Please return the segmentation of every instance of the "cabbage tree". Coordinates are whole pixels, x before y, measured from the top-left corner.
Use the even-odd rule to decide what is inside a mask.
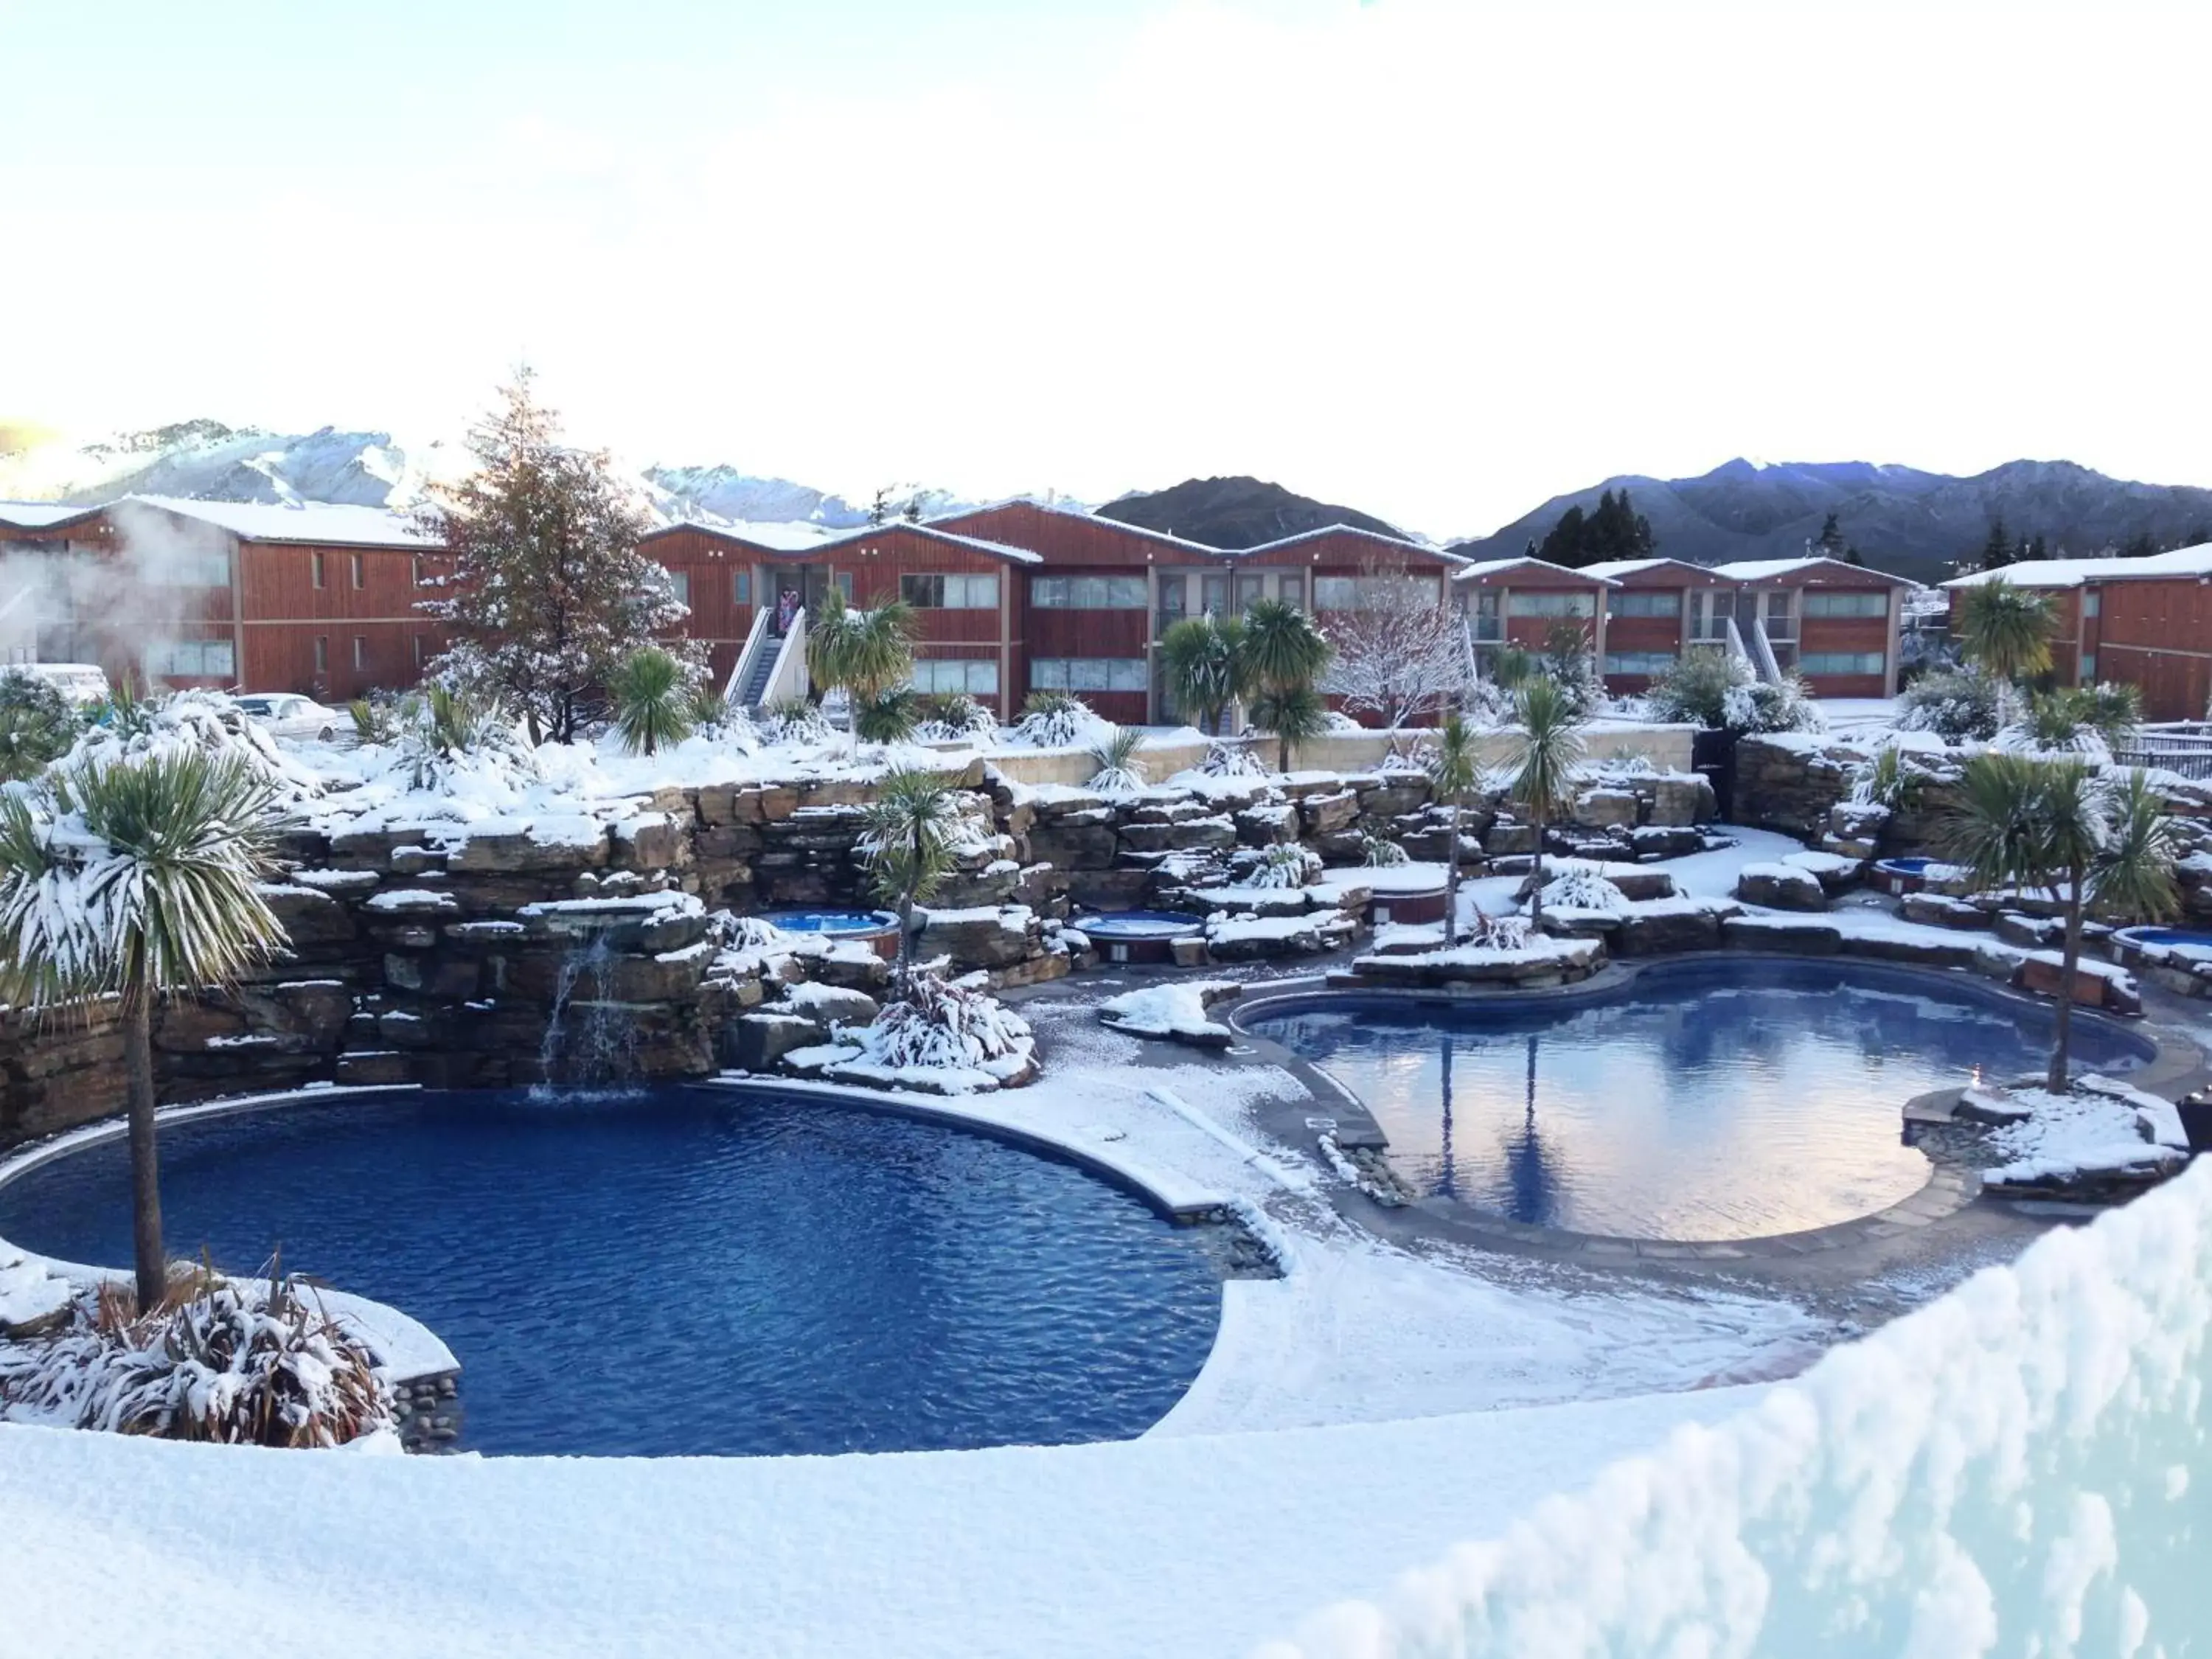
[[[1334,650],[1304,610],[1279,599],[1260,599],[1250,606],[1243,618],[1241,649],[1244,680],[1260,694],[1253,709],[1255,721],[1275,732],[1279,743],[1279,771],[1288,772],[1294,744],[1311,741],[1327,729],[1325,704],[1314,687],[1331,659]]]
[[[1465,797],[1475,788],[1480,772],[1474,735],[1462,714],[1455,710],[1445,716],[1437,746],[1430,756],[1429,769],[1434,797],[1449,807],[1447,865],[1447,905],[1444,937],[1447,946],[1457,944],[1459,934],[1458,896],[1461,875],[1461,816]]]
[[[273,782],[240,755],[176,744],[137,753],[62,762],[28,789],[0,794],[0,1000],[32,1009],[89,1008],[111,997],[119,1004],[124,1043],[137,1304],[149,1312],[167,1294],[155,1135],[151,1018],[155,1003],[228,986],[284,947],[287,935],[258,888],[273,872],[274,838],[280,826]]]
[[[864,811],[857,850],[869,872],[877,896],[896,908],[900,921],[898,966],[901,988],[904,988],[912,969],[914,908],[927,902],[957,868],[959,848],[964,832],[959,798],[948,775],[920,769],[901,769],[886,773]]]
[[[1527,811],[1534,828],[1533,858],[1534,888],[1530,902],[1531,926],[1540,926],[1543,879],[1543,841],[1547,826],[1563,815],[1571,805],[1573,775],[1584,750],[1581,715],[1571,693],[1549,675],[1538,674],[1527,680],[1515,695],[1513,736],[1517,739],[1510,790],[1512,799]]]
[[[1218,618],[1210,613],[1176,621],[1162,635],[1161,650],[1168,688],[1178,708],[1209,733],[1218,733],[1227,709],[1251,690],[1243,622],[1235,618]]]
[[[856,610],[847,604],[838,589],[830,589],[817,615],[808,620],[805,646],[808,675],[819,691],[846,690],[855,703],[872,702],[912,678],[917,622],[913,608],[898,599],[868,611]]]
[[[2048,672],[2052,665],[2053,608],[2047,596],[1997,578],[1959,590],[1954,610],[1954,628],[1964,656],[1998,682],[2001,725],[2008,720],[2010,689],[2016,681]]]

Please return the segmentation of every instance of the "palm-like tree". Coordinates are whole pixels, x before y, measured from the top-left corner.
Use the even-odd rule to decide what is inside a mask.
[[[119,1000],[124,1032],[137,1306],[150,1311],[166,1295],[155,1117],[151,1019],[155,1001],[228,985],[283,947],[287,935],[257,885],[272,872],[277,818],[273,784],[240,756],[177,745],[123,758],[64,763],[30,791],[0,795],[0,999],[24,1006],[86,1006],[112,995]]]
[[[633,652],[618,668],[611,686],[617,731],[628,751],[653,756],[661,745],[679,743],[692,734],[694,700],[683,665],[672,653],[656,646]]]
[[[1202,730],[1218,732],[1227,708],[1251,689],[1243,623],[1236,618],[1218,618],[1210,613],[1176,621],[1162,636],[1161,647],[1169,689],[1179,709],[1197,716]]]
[[[1960,802],[1941,827],[1946,858],[1969,869],[1979,887],[2045,890],[2060,905],[2064,924],[2053,1045],[2045,1083],[2056,1093],[2069,1087],[2070,1029],[2084,921],[2093,910],[2123,920],[2155,921],[2171,914],[2178,903],[2172,833],[2159,798],[2140,770],[2102,777],[2078,759],[2047,760],[1992,751],[1969,760],[1960,784]]]
[[[1275,732],[1279,741],[1279,771],[1288,772],[1294,743],[1310,741],[1326,730],[1326,705],[1315,690],[1316,682],[1333,656],[1333,649],[1304,611],[1279,599],[1260,599],[1250,606],[1243,618],[1242,651],[1246,680],[1261,694],[1253,710],[1255,721]]]
[[[1528,812],[1534,829],[1531,926],[1540,927],[1543,877],[1543,841],[1547,826],[1570,805],[1572,774],[1584,750],[1581,717],[1568,690],[1548,675],[1537,674],[1526,680],[1515,695],[1515,729],[1517,738],[1511,797]]]
[[[2014,681],[2047,672],[2052,665],[2051,643],[2054,614],[2049,597],[1998,579],[1968,586],[1959,593],[1954,619],[1961,649],[1967,659],[1997,681],[2001,723],[2008,718],[2010,691]]]
[[[823,602],[818,617],[808,622],[805,647],[809,677],[822,691],[845,689],[855,702],[870,702],[910,678],[913,672],[913,645],[919,628],[912,606],[896,599],[866,611],[848,606],[841,592],[832,587]]]
[[[901,922],[898,966],[902,988],[912,968],[913,914],[915,904],[927,902],[956,870],[963,827],[957,796],[948,775],[918,769],[902,769],[886,773],[863,815],[862,834],[856,846],[871,873],[876,894],[896,908]]]
[[[1455,710],[1445,717],[1437,746],[1431,755],[1429,768],[1434,797],[1449,808],[1447,861],[1447,906],[1444,941],[1448,946],[1459,942],[1458,896],[1461,876],[1461,814],[1465,797],[1475,788],[1480,772],[1474,735],[1462,715]]]

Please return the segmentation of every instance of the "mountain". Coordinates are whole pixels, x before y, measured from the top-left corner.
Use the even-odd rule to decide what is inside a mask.
[[[2001,518],[2013,538],[2045,537],[2049,551],[2081,556],[2112,550],[2141,535],[2168,546],[2212,539],[2212,489],[2120,481],[2070,462],[2020,460],[1967,477],[1861,462],[1765,465],[1738,458],[1697,477],[1662,480],[1638,475],[1619,476],[1552,500],[1487,537],[1456,544],[1453,550],[1475,558],[1516,556],[1545,535],[1571,506],[1592,509],[1602,491],[1626,489],[1652,526],[1658,554],[1705,564],[1800,555],[1833,511],[1842,533],[1870,565],[1927,582],[1955,574],[1956,562],[1978,553],[1993,520]]]
[[[1240,549],[1342,523],[1397,538],[1404,533],[1385,521],[1349,507],[1321,502],[1296,494],[1278,484],[1246,477],[1192,478],[1160,491],[1126,495],[1096,509],[1099,515],[1217,547]]]

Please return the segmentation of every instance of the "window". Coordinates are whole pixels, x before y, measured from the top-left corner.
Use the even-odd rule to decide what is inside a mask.
[[[1802,672],[1808,676],[1881,676],[1885,671],[1886,660],[1885,653],[1815,652],[1804,653],[1799,665]]]
[[[311,576],[313,586],[318,589],[324,588],[326,585],[325,554],[319,550],[311,552]]]
[[[1585,592],[1578,592],[1514,591],[1509,592],[1507,616],[1519,617],[1589,617],[1595,616],[1594,594]]]
[[[230,580],[228,555],[222,548],[184,548],[173,550],[160,559],[143,562],[143,580],[152,585],[179,587],[228,587]]]
[[[1303,609],[1304,605],[1304,576],[1303,573],[1291,573],[1280,575],[1278,580],[1278,597],[1283,604],[1295,608]]]
[[[1143,576],[1089,576],[1085,577],[1033,577],[1030,585],[1031,605],[1038,608],[1097,610],[1115,609],[1144,609],[1146,604],[1146,581]]]
[[[1040,690],[1066,690],[1076,692],[1143,692],[1148,688],[1144,659],[1066,659],[1038,658],[1030,663],[1030,689]]]
[[[1603,672],[1608,676],[1659,676],[1670,672],[1676,665],[1676,658],[1673,653],[1657,651],[1630,652],[1609,652],[1605,654]]]
[[[918,691],[946,693],[963,692],[979,696],[995,696],[999,690],[998,663],[994,659],[924,659],[915,661],[911,684]]]
[[[1239,574],[1234,578],[1235,605],[1239,614],[1249,611],[1252,605],[1264,597],[1265,579],[1262,574]]]
[[[197,677],[230,677],[234,672],[234,647],[230,641],[173,641],[155,647],[146,654],[145,665],[149,673],[172,678]]]
[[[1202,610],[1218,616],[1225,613],[1228,597],[1228,578],[1219,574],[1204,574],[1200,579]]]
[[[688,571],[666,571],[673,597],[688,608],[690,601],[690,579]]]
[[[998,605],[998,578],[994,575],[941,574],[902,574],[900,579],[901,599],[915,608],[995,609]]]
[[[422,559],[418,555],[410,558],[410,580],[412,585],[418,587],[426,585],[425,569]]]
[[[418,633],[410,636],[410,646],[413,665],[419,671],[422,665],[424,659],[423,636]]]
[[[1403,596],[1413,603],[1433,605],[1438,602],[1438,590],[1433,581],[1417,577],[1389,574],[1356,577],[1316,575],[1313,580],[1314,607],[1321,611],[1383,609]]]
[[[2084,686],[2094,684],[2096,671],[2096,656],[2094,653],[2084,652],[2080,654],[2077,684]]]
[[[2083,594],[2081,605],[2081,613],[2084,617],[2095,617],[2100,615],[2101,590],[2093,586],[2086,589]]]
[[[733,571],[732,584],[732,602],[739,606],[751,604],[751,573],[750,568],[741,568]]]
[[[351,659],[353,669],[361,670],[366,666],[366,641],[364,637],[356,635],[351,638]]]
[[[835,580],[842,599],[848,607],[853,604],[854,589],[853,573],[841,572],[836,574]]]
[[[313,642],[313,658],[314,672],[319,674],[325,673],[328,670],[329,642],[328,636],[315,636]]]
[[[1802,596],[1802,615],[1808,617],[1885,617],[1888,613],[1889,593],[1886,590],[1869,592],[1837,591],[1833,592],[1807,591]]]
[[[1652,589],[1615,592],[1608,595],[1607,604],[1608,615],[1617,617],[1677,617],[1680,615],[1682,595],[1679,590]],[[1619,672],[1639,672],[1643,670],[1622,670]]]
[[[357,591],[364,586],[364,557],[358,552],[349,556],[350,586]]]

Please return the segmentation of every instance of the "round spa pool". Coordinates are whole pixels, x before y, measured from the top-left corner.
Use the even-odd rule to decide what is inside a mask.
[[[1858,964],[1680,963],[1644,975],[1620,992],[1510,1003],[1330,996],[1257,1004],[1238,1024],[1320,1065],[1360,1097],[1389,1135],[1390,1160],[1422,1194],[1447,1196],[1515,1220],[1587,1233],[1680,1241],[1737,1240],[1821,1227],[1881,1210],[1917,1191],[1929,1173],[1923,1155],[1902,1145],[1900,1108],[1914,1095],[1967,1082],[1978,1070],[2000,1077],[2040,1071],[2051,1033],[2051,1012],[1965,981]],[[2079,1070],[2121,1070],[2148,1058],[2149,1044],[2106,1020],[2075,1014],[2074,1060]]]
[[[783,932],[866,943],[887,959],[896,957],[899,930],[897,915],[890,911],[860,909],[804,909],[765,914],[762,918]]]
[[[809,1098],[673,1088],[617,1100],[422,1093],[303,1103],[163,1127],[163,1195],[170,1251],[251,1271],[281,1242],[284,1267],[400,1308],[441,1336],[461,1361],[462,1447],[489,1453],[668,1455],[824,1453],[1088,1441],[1140,1434],[1173,1406],[1206,1359],[1218,1319],[1220,1285],[1201,1241],[1077,1167],[959,1129]],[[0,1188],[0,1237],[81,1263],[126,1264],[131,1259],[126,1152],[120,1137],[29,1169]]]
[[[1191,914],[1151,910],[1128,910],[1086,917],[1073,924],[1092,941],[1107,961],[1115,963],[1165,963],[1173,960],[1173,941],[1203,934],[1206,924],[1204,917]]]

